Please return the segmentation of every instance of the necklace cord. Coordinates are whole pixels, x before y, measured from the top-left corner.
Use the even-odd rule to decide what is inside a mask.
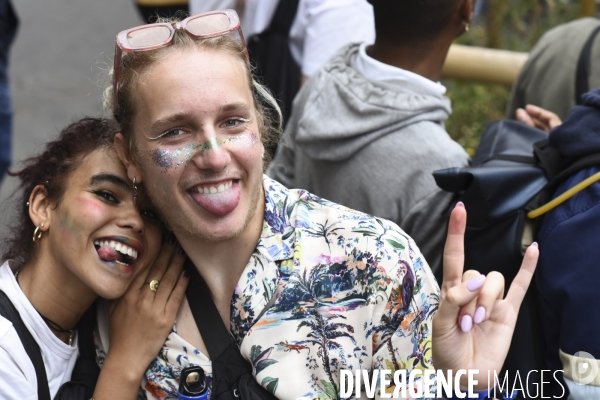
[[[75,332],[75,328],[69,329],[65,329],[55,322],[41,314],[33,305],[32,306],[40,316],[45,323],[53,330],[62,333],[69,333],[69,345],[72,344]],[[19,272],[22,270],[18,270],[15,274],[15,279],[20,288],[21,287],[18,278]]]

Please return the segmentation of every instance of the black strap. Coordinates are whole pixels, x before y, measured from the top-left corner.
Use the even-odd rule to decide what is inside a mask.
[[[94,331],[94,327],[96,323],[96,304],[93,304],[86,312],[77,324],[78,347],[79,353],[77,360],[72,373],[70,381],[63,384],[58,391],[53,400],[80,400],[92,398],[100,372],[100,368],[96,362],[96,351],[93,339]]]
[[[299,0],[280,0],[272,18],[269,26],[265,32],[272,32],[279,33],[287,37],[288,35],[296,15],[299,3]]]
[[[553,188],[558,186],[562,181],[568,178],[568,177],[584,168],[596,165],[600,165],[600,153],[595,153],[583,157],[574,162],[567,167],[554,177],[552,179],[548,184],[548,186]]]
[[[0,314],[12,323],[21,341],[26,352],[31,360],[36,372],[38,392],[38,400],[51,400],[47,377],[41,351],[38,344],[24,324],[20,315],[6,294],[0,289]]]
[[[600,31],[600,25],[591,33],[581,51],[577,66],[575,88],[575,104],[580,105],[582,104],[582,95],[590,90],[588,81],[590,73],[591,53],[594,40],[597,35]]]
[[[499,154],[490,157],[486,159],[479,163],[479,165],[484,164],[490,161],[497,160],[516,162],[526,164],[536,164],[536,159],[532,156],[513,155],[509,154]]]
[[[189,283],[186,292],[186,296],[193,316],[210,356],[211,360],[215,360],[229,347],[232,342],[231,338],[212,299],[210,291],[208,287],[191,261],[187,259],[185,267],[190,273]]]

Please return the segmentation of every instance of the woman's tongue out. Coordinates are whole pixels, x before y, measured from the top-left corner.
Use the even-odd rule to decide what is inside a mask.
[[[110,262],[117,261],[122,261],[121,258],[121,254],[112,247],[108,245],[104,245],[97,249],[97,252],[100,258],[104,261]]]
[[[232,184],[221,192],[213,193],[205,193],[204,187],[199,187],[191,189],[191,196],[197,203],[208,211],[219,216],[223,216],[228,214],[235,210],[239,203],[240,197],[240,189],[238,181],[233,181]]]

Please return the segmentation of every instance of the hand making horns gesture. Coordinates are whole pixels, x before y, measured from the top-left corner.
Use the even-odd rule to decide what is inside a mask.
[[[485,276],[474,270],[469,270],[463,273],[464,263],[464,235],[466,226],[467,214],[463,204],[459,202],[451,214],[443,260],[444,277],[441,289],[441,299],[438,311],[433,319],[433,362],[436,369],[441,370],[478,369],[480,374],[474,376],[478,383],[473,390],[480,391],[488,389],[488,372],[493,377],[493,371],[499,374],[508,352],[520,307],[532,279],[539,253],[536,243],[532,244],[526,251],[521,267],[504,299],[504,277],[498,272],[492,272]],[[467,388],[466,376],[462,375],[461,388]]]

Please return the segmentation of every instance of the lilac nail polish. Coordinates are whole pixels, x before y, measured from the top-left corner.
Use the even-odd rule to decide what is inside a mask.
[[[472,292],[477,290],[484,284],[486,276],[482,274],[478,276],[473,278],[466,283],[466,288],[470,291]]]
[[[532,244],[531,242],[531,246],[538,248],[536,247],[538,247],[538,243],[537,242],[533,242]]]
[[[460,325],[462,331],[465,332],[465,333],[470,331],[472,327],[473,321],[470,315],[464,315],[461,320]]]
[[[459,207],[463,208],[465,207],[463,202],[460,201],[456,203],[455,207]]]
[[[473,321],[476,325],[477,324],[481,323],[484,319],[486,315],[486,311],[484,307],[481,306],[477,308],[475,313],[473,317]]]

